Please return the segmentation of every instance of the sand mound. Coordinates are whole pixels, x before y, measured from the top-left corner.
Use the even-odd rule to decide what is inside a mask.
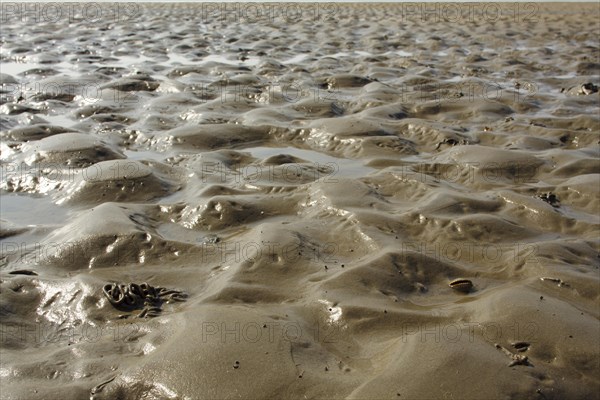
[[[65,185],[64,192],[58,197],[57,204],[67,203],[82,204],[99,204],[109,201],[124,201],[128,202],[147,201],[174,192],[178,187],[173,179],[168,179],[176,175],[171,173],[169,168],[157,166],[154,168],[141,162],[128,160],[111,160],[99,162],[81,170],[72,180]]]

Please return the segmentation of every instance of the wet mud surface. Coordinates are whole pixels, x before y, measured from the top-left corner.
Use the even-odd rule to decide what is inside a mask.
[[[231,15],[218,5],[128,3],[62,11],[38,6],[37,20],[25,19],[21,8],[3,6],[0,58],[1,254],[0,262],[1,392],[2,399],[256,399],[260,398],[379,399],[532,399],[599,398],[600,150],[598,4],[535,4],[493,3],[495,7],[441,6],[424,13],[422,4],[308,5],[301,8],[238,4]]]

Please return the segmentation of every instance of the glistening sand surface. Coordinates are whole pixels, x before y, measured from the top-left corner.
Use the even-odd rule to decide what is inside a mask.
[[[599,228],[599,4],[502,4],[422,9],[423,5],[322,5],[289,10],[281,5],[237,5],[238,20],[215,5],[105,5],[103,9],[70,8],[75,18],[37,5],[37,19],[3,3],[1,42],[1,297],[1,399],[478,399],[593,399],[600,393]],[[458,277],[473,282],[467,294],[448,285]],[[120,298],[118,284],[144,283],[154,286],[123,286],[133,297]]]

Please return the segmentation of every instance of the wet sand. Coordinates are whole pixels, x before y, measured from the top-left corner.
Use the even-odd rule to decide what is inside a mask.
[[[62,12],[39,5],[30,12],[3,2],[0,60],[1,250],[0,289],[1,399],[598,399],[600,391],[600,237],[599,10],[597,4],[433,4],[325,4],[291,8],[282,5],[236,4],[233,13],[215,4],[109,4],[95,8],[63,5]]]

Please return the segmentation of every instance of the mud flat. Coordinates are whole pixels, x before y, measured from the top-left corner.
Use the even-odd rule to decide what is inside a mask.
[[[106,4],[94,9],[62,5],[62,14],[39,4],[35,21],[14,3],[3,5],[0,58],[1,257],[0,261],[1,399],[598,399],[600,391],[600,228],[599,5],[526,3],[408,5],[396,4],[327,4],[288,8],[278,4],[235,5],[234,15],[215,4]]]

